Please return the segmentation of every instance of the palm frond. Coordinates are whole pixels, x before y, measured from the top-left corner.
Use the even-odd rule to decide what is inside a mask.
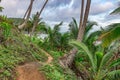
[[[112,64],[111,62],[110,67],[114,67],[120,65],[120,58],[119,58],[116,60],[112,61]]]
[[[76,18],[72,18],[73,20],[74,25],[76,29],[78,29],[78,25],[76,20],[74,19]]]
[[[4,8],[0,6],[0,11],[1,13]]]
[[[97,22],[88,21],[86,25],[86,28],[85,33],[89,32],[93,27],[95,25],[97,25]]]
[[[44,25],[46,26],[40,26],[39,28],[40,32],[44,33],[49,34],[50,29],[51,30],[50,26]]]
[[[60,27],[63,23],[64,22],[60,22],[60,23],[55,25],[53,30],[55,34],[56,33],[60,31]]]
[[[120,7],[117,8],[113,11],[109,14],[120,14]]]
[[[97,25],[97,23],[95,22],[88,21],[85,28],[85,33],[83,38],[83,42],[85,42],[86,43],[87,40],[89,40],[90,38],[93,38],[93,37],[89,37],[90,31],[93,28],[94,25]],[[97,32],[95,31],[95,32]],[[97,35],[97,34],[96,34]],[[89,38],[88,37],[89,37]]]
[[[68,41],[66,42],[67,44],[70,38],[70,34],[67,32],[61,35],[61,41],[65,43],[64,41]]]
[[[70,35],[67,31],[66,33],[62,34],[58,37],[61,37],[59,38],[60,42],[60,46],[61,45],[65,47],[67,46],[70,39]]]
[[[113,55],[112,51],[110,51],[110,52],[105,54],[102,59],[100,65],[99,69],[103,69],[103,68],[109,61],[111,59]]]
[[[97,38],[101,33],[101,31],[94,31],[96,32],[92,32],[89,36],[85,38],[83,42],[84,42],[88,43],[86,44],[93,43],[93,41],[97,39]]]
[[[120,80],[120,70],[115,70],[113,71],[112,71],[107,74],[107,78],[110,80]]]
[[[75,39],[77,38],[78,32],[78,26],[77,21],[73,18],[72,17],[72,22],[70,22],[69,27],[70,32],[72,37]]]
[[[97,64],[97,69],[99,69],[101,61],[102,61],[103,56],[103,52],[98,51],[94,54],[96,54]]]
[[[89,58],[93,71],[95,72],[96,70],[97,65],[95,59],[94,60],[93,56],[85,44],[81,42],[75,41],[71,41],[70,44],[75,47],[79,49],[77,50],[79,50],[83,49],[85,53],[86,53]]]
[[[116,28],[109,31],[103,34],[98,38],[103,41],[102,42],[103,47],[107,47],[108,46],[114,41],[118,39],[120,39],[120,26],[116,27]]]
[[[115,23],[111,24],[107,26],[106,27],[103,32],[104,33],[116,28],[116,27],[120,26],[120,23]]]

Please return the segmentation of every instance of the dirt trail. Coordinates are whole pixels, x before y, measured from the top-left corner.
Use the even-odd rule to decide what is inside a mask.
[[[16,80],[46,80],[44,75],[42,74],[44,73],[42,73],[38,70],[40,66],[41,66],[41,61],[40,63],[38,62],[30,62],[32,63],[27,63],[23,65],[19,66],[16,68],[17,76]],[[48,60],[44,63],[42,65],[49,64],[52,62],[53,58],[53,57],[46,52],[47,51],[42,50],[42,53],[43,51],[48,58]]]
[[[46,80],[43,74],[39,72],[41,71],[37,70],[39,69],[39,67],[38,63],[27,63],[29,64],[25,64],[21,66],[18,66],[16,69],[17,73],[17,77],[18,76],[16,80]]]
[[[45,54],[48,58],[48,60],[44,63],[46,64],[50,64],[52,62],[53,58],[49,53],[42,49],[41,50],[44,54],[45,52]]]

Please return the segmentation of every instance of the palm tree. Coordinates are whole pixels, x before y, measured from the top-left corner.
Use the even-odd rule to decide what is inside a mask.
[[[72,39],[77,39],[78,31],[78,29],[79,31],[77,22],[74,17],[73,19],[72,17],[72,22],[70,22],[69,27],[69,29],[71,36]]]
[[[74,47],[79,48],[77,49],[81,51],[81,49],[83,50],[86,57],[88,59],[87,66],[84,64],[84,61],[76,63],[79,69],[79,70],[83,70],[81,71],[87,73],[83,76],[86,76],[86,79],[84,80],[119,80],[120,75],[120,71],[119,69],[117,70],[112,69],[114,68],[114,67],[119,65],[120,63],[120,58],[113,60],[113,51],[115,50],[109,50],[109,52],[105,54],[104,54],[101,52],[91,53],[88,48],[84,43],[76,41],[73,41],[69,43]]]
[[[33,15],[27,23],[25,30],[29,31],[28,32],[28,35],[32,30],[32,28],[34,23],[37,18],[36,19],[36,15]],[[46,25],[44,21],[43,22],[41,17],[39,20],[38,18],[38,22],[37,27],[35,31],[39,32],[41,26],[44,27]]]
[[[44,4],[40,10],[36,15],[36,17],[37,19],[35,21],[33,25],[32,31],[31,31],[30,35],[32,35],[33,34],[36,27],[38,23],[38,22],[37,18],[38,20],[39,18],[41,15],[41,14],[43,11],[45,7],[48,2],[48,0],[46,0]]]
[[[31,13],[34,0],[31,0],[28,8],[24,16],[24,19],[26,15],[26,18],[24,22],[20,25],[18,27],[19,29],[23,29],[26,25],[30,17],[30,15]]]
[[[90,34],[90,30],[94,27],[93,26],[98,24],[96,22],[88,21],[85,28],[85,31],[82,42],[86,44],[89,48],[89,49],[94,51],[96,48],[96,47],[93,43],[96,39],[97,41],[98,36],[101,34],[101,30],[95,31],[91,33]],[[72,17],[73,21],[71,23],[70,21],[69,27],[69,31],[72,39],[77,39],[78,32],[79,28],[78,30],[78,25],[75,19],[73,18]]]
[[[77,22],[74,18],[72,18],[72,22],[70,22],[69,27],[69,29],[72,39],[77,39],[78,32],[79,30]],[[86,23],[84,37],[83,38],[83,42],[86,42],[87,41],[89,36],[90,36],[90,33],[89,33],[91,29],[92,29],[94,25],[98,25],[97,24],[96,22],[89,21]],[[95,32],[96,32],[96,31],[95,30]],[[92,33],[91,32],[91,34],[92,34]]]
[[[46,41],[42,43],[45,45],[47,46],[45,47],[50,47],[47,49],[55,49],[56,50],[57,49],[59,51],[64,51],[66,49],[67,51],[69,44],[68,46],[69,39],[70,41],[70,36],[69,32],[61,33],[60,31],[60,27],[63,23],[64,22],[60,22],[60,23],[55,25],[53,28],[53,29],[49,26],[45,25],[47,26],[38,27],[41,28],[38,30],[42,31],[40,32],[48,35],[47,38],[46,37],[44,41]]]
[[[80,21],[79,30],[77,39],[78,41],[82,41],[83,39],[84,34],[85,30],[85,28],[88,18],[90,8],[91,0],[87,0],[86,9],[85,10],[85,14],[84,11],[81,13],[81,17],[83,12],[84,14],[84,19],[83,20],[81,19],[83,21]],[[83,0],[82,4],[84,4],[84,0]],[[83,6],[85,5],[81,6],[84,8]],[[82,9],[81,8],[81,10],[82,10]]]
[[[64,33],[62,35],[62,32],[59,36],[58,41],[59,41],[57,46],[60,51],[63,51],[69,49],[69,47],[68,43],[70,39],[70,35],[69,32]]]
[[[86,3],[85,13],[84,13],[84,0],[81,0],[82,1],[82,5],[81,6],[80,24],[79,24],[79,31],[78,31],[78,36],[77,36],[77,39],[78,41],[82,41],[85,29],[86,23],[87,22],[88,16],[89,15],[90,5],[91,4],[91,0],[87,0],[87,3]],[[68,66],[71,66],[73,62],[75,55],[77,53],[77,49],[72,49],[72,50],[70,50],[69,54],[64,56],[64,57],[61,58],[59,61],[60,63],[63,67],[68,67]],[[84,19],[83,19],[83,16],[84,16]],[[84,15],[83,15],[84,14]]]
[[[91,1],[92,0],[87,0],[85,11],[85,14],[84,11],[84,0],[80,0],[82,1],[81,10],[80,20],[79,29],[77,40],[80,41],[82,41],[85,29],[86,24],[88,17],[90,7]],[[73,62],[76,52],[77,54],[77,49],[73,48],[75,49],[70,50],[69,54],[66,55],[59,60],[59,63],[62,65],[60,66],[66,67],[71,66]],[[84,15],[84,20],[83,17],[83,13]]]
[[[59,22],[61,23],[55,25],[53,29],[49,26],[40,27],[40,29],[42,33],[46,33],[48,36],[48,40],[50,45],[48,46],[54,47],[54,46],[59,44],[58,41],[59,43],[60,35],[61,35],[60,30],[60,26],[61,26],[63,22]]]

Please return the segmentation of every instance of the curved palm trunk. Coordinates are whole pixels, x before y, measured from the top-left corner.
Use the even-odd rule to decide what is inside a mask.
[[[87,0],[86,8],[85,11],[85,15],[84,12],[84,0],[82,0],[81,11],[81,13],[80,18],[83,18],[82,15],[83,17],[83,13],[84,15],[84,19],[80,19],[79,29],[78,38],[77,39],[78,41],[82,41],[82,40],[84,33],[86,24],[88,17],[90,8],[91,0]],[[66,55],[59,60],[59,61],[63,68],[64,67],[65,68],[71,66],[73,62],[75,56],[78,50],[74,48],[75,49],[73,49]]]
[[[26,17],[25,21],[22,24],[18,26],[19,29],[23,29],[27,23],[27,22],[29,19],[32,10],[33,2],[34,2],[34,0],[31,0],[30,4],[24,16],[24,19]],[[26,16],[27,16],[27,17]]]
[[[40,11],[40,13],[39,11],[36,15],[36,19],[33,25],[32,32],[31,30],[30,36],[34,33],[35,29],[38,24],[38,20],[41,14],[45,7],[48,2],[48,0],[46,0],[46,1]]]

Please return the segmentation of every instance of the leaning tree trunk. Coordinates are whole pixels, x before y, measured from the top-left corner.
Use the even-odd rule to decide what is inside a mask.
[[[40,13],[39,11],[37,15],[36,13],[36,19],[33,25],[32,32],[31,30],[30,36],[32,36],[34,32],[36,27],[38,24],[38,20],[41,15],[41,14],[45,7],[48,2],[48,0],[46,0],[46,1],[40,11]]]
[[[84,11],[84,0],[82,0],[81,13],[80,18],[83,18],[83,13],[84,15],[84,19],[80,19],[79,30],[79,31],[78,35],[77,40],[81,42],[83,38],[86,24],[88,17],[90,8],[91,0],[87,0],[86,8],[85,9],[85,14]],[[59,63],[60,63],[62,67],[66,68],[67,67],[71,67],[72,64],[74,60],[74,58],[78,50],[76,48],[72,48],[74,49],[70,50],[70,52],[66,55],[64,57],[60,58]]]
[[[31,5],[30,7],[30,4],[24,15],[23,20],[25,20],[25,18],[30,9]]]
[[[18,26],[19,29],[23,29],[26,25],[28,21],[32,10],[33,2],[34,2],[34,0],[31,0],[30,4],[26,12],[25,12],[24,19],[26,20],[22,24]],[[25,19],[25,17],[27,18]],[[27,16],[27,17],[26,16]]]

